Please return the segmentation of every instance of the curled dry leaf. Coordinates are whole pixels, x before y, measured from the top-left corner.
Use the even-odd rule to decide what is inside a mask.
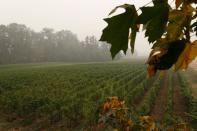
[[[153,76],[157,71],[158,70],[166,70],[172,67],[177,61],[180,55],[183,51],[185,49],[186,41],[184,40],[177,40],[172,42],[166,43],[168,46],[167,48],[155,47],[151,53],[147,62],[148,66],[148,69],[149,77]]]
[[[148,66],[147,70],[148,72],[148,76],[151,77],[155,75],[157,71],[157,69],[156,65],[159,63],[162,56],[167,53],[167,51],[161,48],[156,47],[150,54],[149,58],[147,62]]]

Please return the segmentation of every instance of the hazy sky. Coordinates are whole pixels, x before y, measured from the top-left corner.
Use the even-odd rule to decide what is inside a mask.
[[[95,35],[98,39],[102,33],[102,29],[106,26],[106,23],[101,19],[106,18],[108,14],[115,6],[126,3],[134,4],[138,7],[143,5],[149,2],[151,0],[0,0],[0,6],[1,4],[0,13],[0,24],[7,24],[15,22],[20,24],[24,24],[36,31],[40,31],[44,27],[48,27],[56,29],[54,30],[59,30],[63,29],[70,30],[76,34],[77,34],[79,39],[83,40],[85,36],[90,35]],[[136,45],[137,50],[141,54],[148,54],[149,49],[150,49],[149,45],[147,41],[141,33],[137,38]]]

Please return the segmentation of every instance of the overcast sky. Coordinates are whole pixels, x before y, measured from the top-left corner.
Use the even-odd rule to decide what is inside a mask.
[[[7,24],[15,22],[20,24],[24,24],[29,27],[36,31],[40,31],[44,27],[48,27],[53,28],[56,30],[61,30],[63,29],[70,30],[77,35],[80,40],[82,40],[88,35],[95,35],[99,39],[103,29],[107,24],[101,19],[106,18],[108,14],[115,6],[126,3],[134,4],[138,7],[143,5],[149,2],[151,0],[0,0],[0,6],[1,4],[0,13],[0,24]],[[150,48],[146,38],[141,34],[137,37],[136,46],[137,50],[140,55],[145,55],[149,53]],[[122,11],[121,9],[118,11]]]

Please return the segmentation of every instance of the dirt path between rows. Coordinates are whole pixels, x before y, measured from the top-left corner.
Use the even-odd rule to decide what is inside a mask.
[[[182,118],[184,121],[189,122],[189,118],[187,117],[185,113],[187,112],[187,110],[186,101],[185,101],[183,96],[181,94],[180,89],[179,85],[180,87],[178,79],[177,74],[174,74],[173,79],[173,116],[177,117],[177,116]]]
[[[186,72],[186,76],[188,80],[188,81],[190,84],[190,86],[192,91],[192,95],[197,101],[197,78],[196,80],[197,76],[197,71],[192,68],[189,68]]]
[[[167,71],[164,75],[164,77],[161,83],[161,88],[155,101],[154,105],[150,114],[152,116],[158,121],[161,121],[163,119],[165,112],[167,100],[168,84],[168,78]]]
[[[188,69],[187,73],[187,77],[190,79],[188,79],[191,85],[192,93],[192,94],[197,101],[197,82],[196,78],[197,74],[196,76],[197,72],[197,60],[196,60],[194,61],[190,64],[190,67],[192,68]]]

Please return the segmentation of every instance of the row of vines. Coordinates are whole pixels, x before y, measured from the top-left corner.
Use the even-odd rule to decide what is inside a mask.
[[[55,129],[60,128],[64,130],[82,130],[80,129],[94,130],[102,128],[107,126],[98,127],[98,120],[99,124],[108,125],[112,119],[113,121],[111,127],[117,124],[115,120],[111,118],[109,114],[106,117],[103,113],[103,109],[108,111],[109,105],[104,104],[109,97],[115,96],[119,99],[124,100],[125,109],[127,109],[131,112],[129,116],[129,120],[134,120],[138,121],[138,116],[143,116],[150,115],[156,100],[158,97],[158,92],[162,89],[163,83],[167,82],[167,101],[165,107],[165,112],[163,120],[166,126],[172,125],[177,122],[176,118],[173,115],[173,95],[174,87],[173,83],[174,79],[174,74],[170,71],[162,75],[158,73],[152,78],[147,79],[146,68],[140,61],[133,61],[131,62],[123,62],[101,63],[67,65],[62,64],[50,66],[50,65],[30,65],[23,67],[20,65],[5,66],[0,67],[0,111],[9,123],[14,123],[16,122],[20,124],[11,125],[36,130],[45,129],[54,127]],[[180,82],[180,87],[181,93],[185,98],[189,108],[187,114],[195,124],[197,114],[196,103],[192,97],[188,85],[187,80],[182,72],[177,75]],[[119,124],[118,128],[122,129]],[[165,81],[166,76],[168,79]]]

